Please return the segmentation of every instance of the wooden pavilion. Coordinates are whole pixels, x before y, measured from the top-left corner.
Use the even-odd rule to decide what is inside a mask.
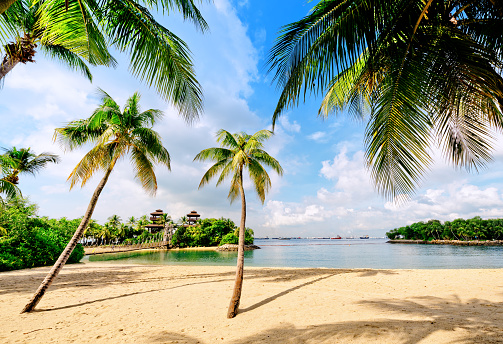
[[[160,220],[162,215],[164,215],[163,210],[159,209],[157,209],[157,210],[149,214],[151,215],[150,220],[154,223],[146,225],[145,227],[150,233],[154,233],[160,231],[164,228],[164,225],[159,223],[159,219]]]
[[[200,216],[200,215],[194,210],[187,214],[187,227],[190,226],[195,226],[196,223]]]

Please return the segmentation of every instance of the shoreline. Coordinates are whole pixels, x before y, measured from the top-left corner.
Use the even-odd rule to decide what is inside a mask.
[[[0,342],[5,343],[158,343],[212,344],[217,343],[240,344],[245,343],[307,343],[311,344],[346,343],[370,344],[381,343],[450,343],[454,342],[497,343],[503,338],[503,321],[501,284],[503,269],[425,270],[290,268],[269,268],[245,267],[243,291],[239,315],[232,320],[225,317],[233,286],[235,266],[148,266],[87,262],[65,266],[35,311],[30,314],[18,314],[51,267],[27,269],[0,273],[0,301],[3,310],[0,322]]]
[[[503,240],[493,240],[489,241],[481,240],[472,240],[468,241],[456,240],[433,240],[429,241],[425,240],[415,240],[397,239],[389,240],[385,243],[398,244],[415,244],[438,245],[443,245],[466,246],[503,246]]]

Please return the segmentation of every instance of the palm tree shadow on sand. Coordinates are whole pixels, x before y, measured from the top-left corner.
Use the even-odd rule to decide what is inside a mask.
[[[372,341],[379,343],[414,344],[422,342],[432,335],[439,331],[451,332],[460,330],[464,330],[457,339],[448,343],[480,344],[489,343],[503,343],[503,314],[500,310],[503,302],[492,302],[480,299],[474,299],[464,302],[454,296],[450,298],[426,297],[419,298],[415,301],[409,300],[373,300],[360,302],[361,304],[389,312],[390,317],[394,314],[399,314],[401,318],[405,314],[410,316],[412,320],[391,319],[352,321],[302,327],[296,327],[292,324],[287,324],[279,327],[271,328],[255,334],[229,342],[225,341],[224,335],[220,339],[232,344],[265,343],[271,342],[288,344],[305,343],[354,343]],[[197,338],[178,333],[164,331],[149,338],[149,342],[155,343],[174,342],[189,344],[209,344]],[[429,319],[413,320],[414,316],[421,316]],[[494,310],[488,313],[487,309]]]
[[[67,289],[81,290],[101,288],[113,285],[122,285],[126,283],[131,285],[144,283],[161,281],[166,284],[166,288],[154,288],[147,290],[140,290],[81,302],[75,302],[79,299],[62,299],[63,304],[50,308],[39,307],[38,311],[56,311],[60,309],[73,308],[114,299],[126,299],[131,296],[182,287],[194,284],[217,283],[226,283],[232,280],[236,272],[232,271],[217,273],[198,273],[175,276],[167,276],[151,277],[145,276],[146,271],[137,269],[133,266],[94,267],[87,270],[80,264],[65,266],[58,279],[52,286],[52,290]],[[310,278],[315,279],[290,288],[269,297],[247,308],[241,309],[240,312],[247,312],[267,304],[291,292],[337,274],[356,273],[361,277],[378,274],[394,274],[395,272],[387,270],[376,270],[362,269],[358,270],[313,268],[301,269],[282,269],[268,268],[256,269],[250,268],[245,270],[245,281],[258,279],[266,283],[275,283],[288,282]],[[48,267],[34,269],[29,276],[10,273],[0,276],[0,295],[5,294],[24,292],[31,293],[39,283],[40,278],[46,275]]]

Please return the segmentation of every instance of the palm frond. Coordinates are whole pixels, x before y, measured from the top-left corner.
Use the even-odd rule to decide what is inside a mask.
[[[157,188],[157,182],[152,163],[144,151],[140,150],[135,147],[131,151],[131,161],[135,174],[135,178],[139,180],[143,188],[151,195],[155,195]]]
[[[41,46],[41,50],[46,53],[47,56],[64,64],[69,68],[73,70],[81,72],[88,80],[92,82],[92,76],[91,72],[89,68],[83,60],[76,54],[62,46],[45,44]]]
[[[116,66],[116,60],[110,55],[105,38],[96,23],[97,16],[101,13],[100,5],[94,0],[77,0],[69,2],[65,0],[53,0],[51,1],[41,1],[37,14],[39,18],[37,24],[37,28],[43,32],[41,39],[42,44],[62,46],[88,61],[92,65]]]
[[[156,163],[160,163],[166,166],[170,171],[170,157],[169,153],[165,147],[163,146],[161,138],[159,134],[153,130],[149,128],[135,128],[131,133],[132,138],[131,140],[131,144],[138,149],[139,149],[151,160]]]
[[[146,0],[143,1],[151,6],[155,6],[158,8],[161,4],[162,9],[167,11],[169,15],[170,10],[175,9],[182,13],[183,17],[193,22],[197,29],[203,32],[209,30],[208,25],[202,16],[199,10],[195,5],[195,1],[191,0]],[[197,2],[204,3],[200,0]]]
[[[1,180],[0,178],[0,194],[5,194],[7,198],[12,198],[16,197],[21,196],[21,192],[19,188],[14,184],[2,178]]]
[[[223,147],[228,147],[231,149],[235,149],[240,146],[239,145],[236,139],[236,137],[229,132],[225,130],[222,129],[217,132],[217,142]]]
[[[263,205],[265,199],[265,195],[269,190],[271,186],[271,181],[267,171],[263,168],[259,162],[251,158],[248,167],[250,179],[252,180],[257,194]]]
[[[210,167],[203,176],[198,187],[199,188],[200,188],[209,183],[210,180],[215,176],[221,172],[219,179],[219,182],[223,181],[227,175],[229,170],[232,170],[228,167],[231,163],[227,160],[220,160]]]
[[[70,182],[70,189],[72,189],[76,184],[81,183],[81,187],[83,187],[96,171],[101,170],[104,162],[110,160],[107,156],[107,148],[101,145],[94,147],[87,153],[85,155],[72,171],[68,179]]]
[[[234,153],[230,150],[225,148],[220,148],[217,147],[213,148],[209,148],[204,150],[197,154],[193,161],[203,161],[210,160],[217,161],[232,158],[233,154]]]
[[[271,168],[281,176],[283,175],[283,169],[277,160],[271,156],[266,152],[262,150],[258,150],[252,153],[252,159],[256,160],[259,163],[261,163]]]
[[[202,111],[202,94],[200,86],[196,79],[188,49],[185,43],[175,35],[156,21],[146,8],[131,0],[123,1],[108,1],[106,6],[103,10],[103,16],[101,24],[115,46],[121,51],[126,51],[130,54],[131,58],[129,67],[133,75],[145,81],[147,85],[155,87],[161,96],[170,101],[177,107],[183,117],[188,121],[196,119]]]

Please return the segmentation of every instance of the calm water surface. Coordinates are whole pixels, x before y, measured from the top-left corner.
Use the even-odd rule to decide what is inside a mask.
[[[344,239],[338,240],[304,239],[280,240],[271,239],[267,240],[255,240],[255,244],[261,247],[261,249],[245,252],[245,266],[274,267],[307,267],[399,269],[430,269],[503,268],[503,247],[462,247],[446,245],[424,245],[386,244],[387,239]],[[89,261],[107,261],[115,263],[135,264],[198,265],[227,265],[231,266],[236,264],[237,252],[196,251],[192,250],[161,250],[145,252],[140,251],[90,256]]]

